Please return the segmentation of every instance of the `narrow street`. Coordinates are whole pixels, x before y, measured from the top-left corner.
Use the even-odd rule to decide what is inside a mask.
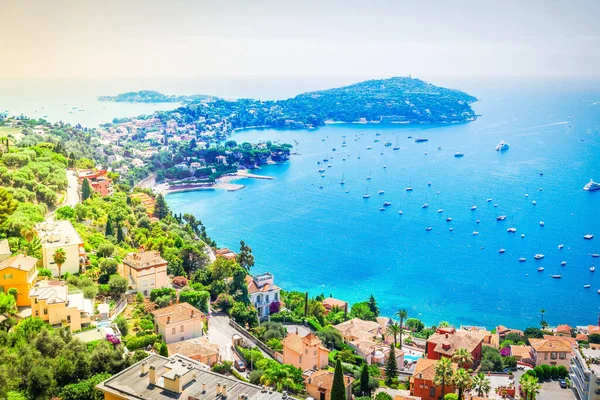
[[[74,171],[68,170],[66,173],[68,182],[68,186],[66,190],[66,196],[64,204],[68,206],[75,207],[80,201],[78,189],[78,182],[77,177]]]

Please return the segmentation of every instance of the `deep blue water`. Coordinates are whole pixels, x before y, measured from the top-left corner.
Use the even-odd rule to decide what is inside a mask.
[[[524,327],[539,324],[541,307],[550,323],[595,324],[600,304],[600,272],[590,273],[591,253],[600,253],[600,192],[587,193],[581,189],[590,178],[600,181],[600,91],[523,91],[511,94],[500,91],[486,93],[474,107],[482,116],[474,123],[451,126],[393,126],[339,125],[304,131],[253,130],[237,133],[233,138],[238,141],[279,140],[290,143],[296,138],[300,155],[283,164],[263,167],[259,173],[276,177],[274,181],[242,179],[247,187],[238,192],[202,191],[171,194],[166,197],[174,212],[193,213],[206,224],[209,235],[221,245],[237,249],[242,238],[253,248],[257,263],[252,272],[273,271],[277,284],[286,289],[308,291],[312,296],[322,293],[353,302],[365,300],[371,292],[375,296],[384,315],[391,315],[399,308],[407,308],[409,315],[433,324],[445,319],[456,324],[505,325]],[[317,163],[327,155],[333,157],[322,178]],[[500,154],[493,149],[501,139],[511,144],[510,150]],[[401,150],[383,146],[384,140],[397,141]],[[429,143],[416,143],[407,136],[428,137]],[[591,242],[582,239],[588,232],[597,235]],[[393,204],[384,211],[378,211],[385,200]],[[538,252],[547,256],[538,262],[533,257]],[[496,215],[507,215],[506,221],[496,222]],[[464,158],[454,158],[455,151],[465,152]],[[381,133],[381,142],[373,143],[377,131]],[[516,234],[506,233],[512,225],[518,229]],[[551,279],[550,274],[561,274],[563,279]],[[368,199],[361,198],[366,189],[372,196]],[[518,263],[519,257],[527,257],[526,263]],[[344,134],[348,147],[341,148]],[[539,265],[546,267],[544,272],[536,272]],[[404,190],[409,185],[415,189],[409,193]],[[346,185],[338,184],[344,176]]]

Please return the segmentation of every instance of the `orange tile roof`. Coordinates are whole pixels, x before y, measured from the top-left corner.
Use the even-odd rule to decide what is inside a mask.
[[[220,346],[216,344],[211,344],[206,337],[200,337],[183,341],[167,344],[169,354],[175,354],[177,353],[187,357],[193,358],[198,356],[205,357],[213,355],[219,355]]]
[[[483,342],[484,335],[478,333],[463,331],[465,330],[458,330],[453,333],[441,334],[438,333],[431,335],[427,341],[436,344],[434,351],[438,353],[450,356],[459,348],[465,348],[468,352],[473,352],[477,346]]]
[[[419,358],[415,366],[412,377],[415,378],[431,381],[433,381],[435,374],[435,365],[438,360],[423,358]],[[452,363],[453,370],[457,370],[457,364]]]
[[[307,336],[301,337],[295,333],[288,334],[282,341],[282,345],[286,346],[298,354],[302,354],[303,350],[303,344],[310,347],[319,347],[323,349],[328,350],[322,345],[322,341],[315,335],[311,332],[306,335]]]
[[[336,306],[341,308],[344,309],[344,308],[347,304],[348,303],[344,301],[330,297],[329,298],[325,298],[322,302],[322,303],[326,308],[330,309]]]
[[[578,341],[588,341],[588,335],[581,333],[580,333],[576,335],[575,340]]]
[[[319,370],[312,372],[309,376],[305,378],[305,382],[309,384],[315,385],[321,388],[328,390],[332,388],[334,373],[330,371],[326,370]],[[353,378],[348,376],[344,376],[344,379],[346,386],[354,380]]]
[[[572,328],[568,325],[565,324],[557,326],[556,331],[558,333],[566,333],[570,334],[572,330]]]
[[[279,287],[274,284],[270,285],[271,284],[266,284],[261,287],[258,287],[255,282],[252,276],[247,275],[245,278],[246,282],[248,286],[248,293],[250,294],[262,292],[263,293],[274,290],[276,290],[280,289]]]
[[[169,318],[169,324],[186,321],[193,319],[198,319],[203,318],[204,314],[199,310],[188,303],[183,303],[173,304],[173,305],[153,311],[155,322],[163,325],[167,325],[167,321]],[[191,316],[193,311],[193,317]]]
[[[511,345],[510,348],[512,357],[513,356],[515,356],[523,358],[529,358],[530,356],[530,352],[531,348],[530,346],[522,345]]]
[[[531,338],[529,339],[531,346],[535,351],[540,352],[565,352],[569,353],[573,350],[569,340],[564,340],[568,338],[556,336],[546,336],[542,339],[537,339]]]
[[[0,263],[0,270],[8,268],[20,269],[23,270],[28,271],[35,267],[36,263],[37,263],[38,259],[33,257],[24,255],[23,254],[19,254],[9,258],[5,260]]]
[[[154,266],[166,265],[167,261],[163,259],[158,251],[142,251],[138,252],[132,252],[127,254],[122,262],[135,269],[142,269],[156,267]]]
[[[588,325],[588,332],[589,334],[600,333],[600,326]]]

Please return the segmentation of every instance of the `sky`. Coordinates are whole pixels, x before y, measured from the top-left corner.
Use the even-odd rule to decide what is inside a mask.
[[[510,0],[413,0],[330,1],[324,0],[222,0],[204,1],[108,0],[104,1],[68,0],[2,0],[0,11],[0,79],[29,78],[208,78],[352,76],[356,77],[417,76],[426,78],[445,77],[598,77],[600,73],[600,1]]]

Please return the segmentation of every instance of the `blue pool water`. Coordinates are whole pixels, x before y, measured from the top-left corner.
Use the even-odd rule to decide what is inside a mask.
[[[600,91],[586,90],[529,91],[524,89],[514,92],[500,90],[484,93],[471,92],[482,99],[473,106],[481,116],[475,123],[450,126],[390,126],[338,125],[303,131],[256,130],[239,132],[232,138],[238,141],[279,140],[290,143],[295,138],[299,143],[290,162],[262,168],[258,173],[276,177],[275,181],[241,179],[247,187],[238,192],[204,191],[169,194],[166,200],[176,213],[193,213],[205,223],[209,235],[221,245],[237,250],[241,238],[253,248],[257,263],[252,272],[272,271],[280,287],[341,298],[356,303],[374,294],[384,315],[392,316],[398,308],[407,308],[409,317],[417,317],[432,325],[444,319],[456,324],[528,326],[539,325],[541,308],[547,309],[545,319],[552,323],[587,324],[596,322],[600,304],[600,272],[590,273],[591,253],[600,253],[600,192],[588,193],[581,189],[591,178],[600,181]],[[326,155],[332,158],[323,178],[317,171]],[[493,150],[501,139],[512,145],[504,154]],[[399,151],[382,145],[386,140],[399,144]],[[429,138],[428,143],[414,143],[416,136]],[[378,211],[385,200],[393,204],[384,211]],[[591,241],[582,240],[588,232],[597,236]],[[547,256],[541,261],[533,260],[537,252]],[[496,222],[497,215],[507,215],[506,221]],[[381,133],[381,142],[373,142],[377,131]],[[562,279],[551,279],[550,274],[562,274]],[[464,158],[454,158],[455,152],[464,152]],[[508,227],[516,227],[517,233],[507,233]],[[519,257],[527,257],[526,263],[518,263]],[[348,147],[341,147],[344,134]],[[372,197],[363,199],[366,190]]]

